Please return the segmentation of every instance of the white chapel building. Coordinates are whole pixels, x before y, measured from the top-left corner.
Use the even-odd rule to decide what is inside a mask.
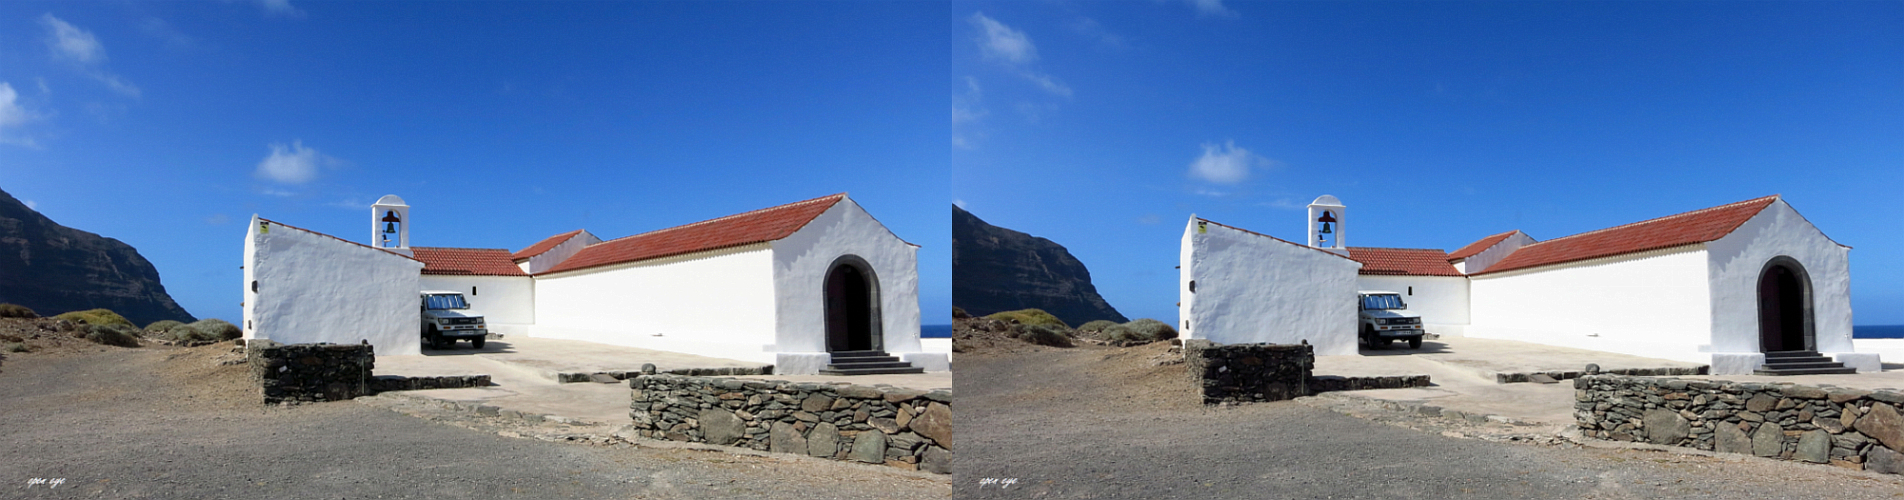
[[[884,351],[926,371],[949,371],[949,353],[926,351],[920,343],[916,246],[901,239],[842,193],[610,240],[579,230],[556,235],[518,251],[410,246],[410,207],[393,194],[377,201],[372,207],[372,244],[357,243],[254,216],[245,240],[244,336],[286,343],[372,343],[380,356],[421,353],[419,290],[460,291],[495,333],[595,342],[774,364],[777,374],[810,374],[830,367],[834,353]]]
[[[1311,343],[1318,355],[1357,354],[1355,291],[1380,290],[1402,293],[1411,313],[1420,314],[1427,331],[1444,335],[1505,339],[1710,364],[1714,374],[1743,374],[1766,368],[1767,352],[1775,358],[1816,352],[1863,373],[1882,370],[1877,354],[1853,352],[1847,247],[1828,238],[1779,196],[1770,196],[1544,241],[1515,230],[1492,235],[1457,250],[1347,247],[1344,229],[1346,206],[1326,194],[1312,203],[1305,225],[1306,243],[1297,243],[1191,216],[1180,246],[1180,326],[1183,337],[1226,343]]]

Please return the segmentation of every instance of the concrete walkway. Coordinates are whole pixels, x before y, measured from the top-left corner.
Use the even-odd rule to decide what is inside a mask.
[[[407,391],[403,394],[457,402],[495,406],[500,411],[565,418],[582,422],[621,424],[628,423],[629,389],[627,383],[558,383],[554,374],[564,372],[596,373],[638,370],[643,363],[654,363],[660,371],[688,368],[759,367],[757,363],[578,341],[511,336],[487,341],[483,349],[471,349],[465,341],[450,350],[425,350],[423,355],[377,356],[373,374],[411,376],[490,375],[492,387]],[[857,376],[750,376],[759,379],[867,385],[882,384],[924,390],[951,388],[951,373],[930,373],[914,375]]]
[[[1506,340],[1445,337],[1425,341],[1420,350],[1401,348],[1362,351],[1363,356],[1317,356],[1314,375],[1364,376],[1429,375],[1432,387],[1421,388],[1356,391],[1350,394],[1373,399],[1432,405],[1478,415],[1494,415],[1521,422],[1551,425],[1572,425],[1573,388],[1570,382],[1551,384],[1525,383],[1499,384],[1495,374],[1582,370],[1588,362],[1598,364],[1604,369],[1697,367],[1699,364]]]

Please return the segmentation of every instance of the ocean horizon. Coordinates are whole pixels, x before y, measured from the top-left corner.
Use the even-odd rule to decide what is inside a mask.
[[[921,338],[951,338],[953,329],[953,325],[949,324],[941,325],[921,325]]]
[[[1904,325],[1854,325],[1853,330],[1853,339],[1883,339],[1904,338]]]

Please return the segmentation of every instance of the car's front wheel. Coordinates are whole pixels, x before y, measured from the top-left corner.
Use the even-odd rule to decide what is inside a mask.
[[[476,337],[471,339],[472,348],[477,349],[482,349],[485,344],[486,337]]]
[[[1408,340],[1409,346],[1412,349],[1420,349],[1422,342],[1422,337],[1413,337]]]

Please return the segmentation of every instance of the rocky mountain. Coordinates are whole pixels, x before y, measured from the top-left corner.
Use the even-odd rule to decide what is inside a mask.
[[[1101,319],[1124,322],[1128,319],[1119,313],[1098,294],[1084,265],[1062,246],[1045,238],[991,225],[955,205],[953,209],[953,303],[972,314],[981,315],[1002,311],[1032,308],[1045,310],[1074,327],[1089,321]]]
[[[194,317],[182,308],[166,293],[155,268],[132,247],[118,240],[59,225],[5,192],[0,190],[0,303],[13,303],[28,307],[44,315],[97,308],[113,310],[140,326],[159,320],[195,321]]]

